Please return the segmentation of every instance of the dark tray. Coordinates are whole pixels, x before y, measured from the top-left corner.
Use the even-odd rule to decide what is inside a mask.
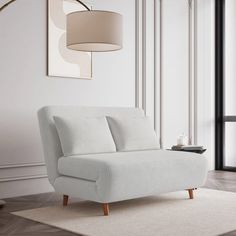
[[[180,150],[182,149],[178,150],[172,149],[167,149],[171,151],[176,151],[189,152],[201,154],[202,154],[208,149],[196,150]]]

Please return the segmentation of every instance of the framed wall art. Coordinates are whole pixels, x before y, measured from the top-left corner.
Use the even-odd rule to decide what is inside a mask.
[[[74,78],[85,79],[92,79],[92,53],[90,52],[75,51],[67,48],[66,45],[66,15],[72,12],[77,11],[81,11],[86,10],[85,7],[73,0],[48,0],[48,69],[47,76],[60,77]]]

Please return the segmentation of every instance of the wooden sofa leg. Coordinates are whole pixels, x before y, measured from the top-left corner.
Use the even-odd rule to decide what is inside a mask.
[[[193,189],[188,189],[189,197],[191,199],[195,198],[194,197],[193,193]]]
[[[68,201],[69,197],[68,195],[63,195],[63,206],[67,206],[68,205]]]
[[[108,216],[109,214],[109,204],[108,203],[104,203],[103,206],[103,208],[104,216]]]

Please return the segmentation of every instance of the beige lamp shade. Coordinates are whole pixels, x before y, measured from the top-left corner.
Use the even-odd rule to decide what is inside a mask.
[[[67,47],[74,50],[83,51],[97,52],[110,51],[118,50],[122,48],[122,16],[119,14],[114,12],[104,11],[93,10],[89,11],[82,11],[74,12],[68,15],[67,16]]]

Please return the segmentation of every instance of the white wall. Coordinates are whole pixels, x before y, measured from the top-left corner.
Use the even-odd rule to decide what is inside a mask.
[[[193,143],[207,147],[207,152],[204,154],[208,160],[209,169],[214,169],[215,156],[214,153],[214,0],[193,0],[191,14],[189,10],[188,0],[162,0],[161,4],[157,4],[156,30],[162,34],[156,37],[156,56],[157,54],[156,66],[157,70],[156,79],[155,99],[156,105],[156,123],[159,128],[158,132],[164,148],[169,148],[176,143],[178,135],[184,133],[192,138]],[[193,39],[189,36],[190,28],[192,24],[192,32]],[[192,69],[190,70],[189,58],[192,58]],[[190,47],[193,53],[189,55]],[[188,75],[192,73],[192,78]]]
[[[208,161],[209,170],[213,170],[215,166],[215,159],[214,110],[214,34],[214,0],[192,0],[192,7],[189,9],[189,0],[167,0],[155,1],[144,0],[146,18],[143,31],[146,32],[145,40],[142,53],[145,66],[145,70],[141,79],[139,88],[139,101],[141,101],[138,105],[146,110],[146,114],[153,118],[157,134],[164,149],[170,148],[176,143],[178,135],[184,133],[190,137],[193,144],[203,145],[207,150],[204,154]],[[190,53],[190,48],[192,51],[192,56]]]
[[[177,135],[183,132],[188,133],[189,128],[188,39],[188,0],[162,0],[162,24],[160,29],[160,1],[154,0],[129,0],[124,3],[118,0],[89,0],[93,5],[93,9],[104,9],[120,12],[124,17],[124,49],[118,52],[100,53],[93,53],[93,70],[94,78],[90,81],[86,80],[62,78],[50,78],[46,76],[46,48],[47,44],[46,35],[46,0],[34,1],[27,0],[23,1],[17,1],[0,13],[0,77],[1,81],[0,94],[0,198],[48,191],[52,190],[47,181],[38,128],[36,113],[39,108],[46,105],[136,106],[136,105],[145,109],[147,114],[152,117],[158,136],[162,139],[164,148],[168,148],[176,142]],[[196,81],[195,88],[197,95],[194,108],[196,142],[206,146],[208,150],[206,154],[210,169],[214,169],[214,40],[214,9],[213,0],[197,0],[196,35],[196,52],[195,57]]]
[[[215,40],[214,35],[214,0],[197,0],[197,10],[198,14],[197,15],[197,58],[196,64],[197,72],[197,82],[196,86],[197,96],[196,103],[197,107],[196,112],[196,133],[197,143],[204,145],[208,149],[205,154],[208,159],[208,163],[209,169],[213,170],[215,167],[215,129],[214,125],[215,119],[215,83],[214,64],[215,60],[214,53]]]
[[[171,148],[172,145],[176,144],[177,137],[182,133],[188,134],[189,120],[188,122],[189,106],[189,89],[188,85],[189,79],[189,40],[188,33],[189,21],[188,16],[189,8],[188,1],[184,0],[172,1],[174,0],[164,0],[162,4],[162,85],[163,93],[162,100],[163,104],[162,115],[163,118],[162,123],[162,140],[164,148]]]
[[[86,80],[63,78],[50,78],[46,76],[47,60],[47,45],[46,0],[25,0],[17,1],[0,13],[0,77],[1,81],[0,92],[0,198],[11,196],[41,192],[51,190],[45,177],[46,175],[37,121],[36,113],[39,108],[46,105],[123,106],[135,106],[135,0],[123,4],[118,0],[104,0],[94,1],[93,8],[111,10],[121,13],[124,17],[124,49],[116,52],[98,53],[93,53],[93,70],[94,78],[90,81]]]

